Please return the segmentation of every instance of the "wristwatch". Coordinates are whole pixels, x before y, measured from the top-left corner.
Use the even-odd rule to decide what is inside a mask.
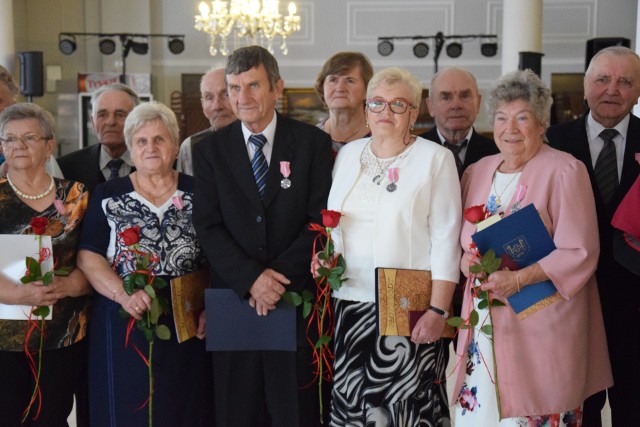
[[[430,306],[429,309],[430,310],[435,312],[441,316],[445,319],[447,319],[448,318],[450,314],[449,312],[433,306]]]

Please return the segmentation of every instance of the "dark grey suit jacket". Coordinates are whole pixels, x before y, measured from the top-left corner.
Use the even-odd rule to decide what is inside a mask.
[[[105,181],[104,176],[99,168],[100,150],[101,144],[95,144],[90,146],[65,155],[57,159],[59,165],[65,178],[71,180],[83,183],[87,188],[91,193],[98,184]]]
[[[481,135],[474,128],[471,139],[468,143],[465,159],[463,164],[462,173],[469,166],[484,157],[490,155],[497,154],[499,151],[494,141]],[[442,144],[442,143],[437,132],[436,127],[419,136],[423,138]]]

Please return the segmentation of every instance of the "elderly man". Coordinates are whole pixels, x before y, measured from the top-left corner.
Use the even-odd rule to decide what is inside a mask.
[[[180,147],[177,165],[177,170],[189,175],[193,175],[192,151],[192,146],[213,131],[220,129],[236,120],[236,117],[230,105],[225,79],[224,68],[210,69],[202,78],[200,86],[201,96],[201,102],[204,115],[209,120],[211,127],[207,129],[190,136],[184,140]]]
[[[331,181],[332,158],[330,136],[317,128],[285,117],[274,110],[284,86],[275,57],[258,45],[235,50],[228,58],[225,73],[231,106],[239,120],[209,135],[193,147],[194,170],[196,179],[193,222],[211,267],[211,283],[213,287],[231,289],[263,316],[274,310],[284,291],[315,290],[315,284],[309,270],[314,234],[308,230],[308,223],[321,223],[321,209],[325,208]],[[262,426],[295,427],[320,425],[317,387],[311,386],[313,367],[311,349],[305,338],[306,325],[299,311],[297,318],[298,340],[297,351],[213,351],[215,401],[217,425],[229,427]],[[233,333],[236,325],[225,325]],[[291,172],[282,167],[288,163]]]
[[[614,212],[640,172],[640,166],[635,158],[640,151],[640,118],[630,114],[640,95],[640,57],[632,50],[622,47],[610,47],[600,51],[592,58],[584,78],[584,96],[591,111],[579,119],[549,128],[547,135],[552,146],[572,154],[586,165],[594,193],[598,218],[601,252],[596,274],[601,301],[614,380],[614,386],[608,390],[608,394],[613,426],[640,426],[640,411],[636,408],[639,397],[638,386],[640,382],[640,278],[626,269],[613,258],[612,251],[613,228],[610,223]],[[585,401],[583,426],[601,426],[600,413],[606,399],[604,391]]]
[[[130,155],[125,144],[123,129],[125,120],[130,111],[141,102],[139,97],[130,87],[119,83],[99,87],[91,96],[92,113],[91,118],[93,128],[99,143],[60,157],[58,161],[65,178],[83,183],[91,191],[101,182],[121,176],[126,176],[134,170]]]
[[[480,109],[481,99],[475,77],[469,72],[463,69],[454,67],[440,71],[433,76],[430,83],[429,96],[426,101],[430,115],[434,118],[436,126],[430,131],[421,135],[422,137],[442,144],[453,152],[460,177],[465,168],[485,156],[498,153],[498,149],[493,141],[480,135],[474,130],[473,125]]]

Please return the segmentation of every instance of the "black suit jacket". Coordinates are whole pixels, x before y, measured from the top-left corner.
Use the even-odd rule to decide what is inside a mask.
[[[250,163],[240,121],[210,134],[193,146],[194,174],[196,178],[193,221],[199,240],[211,265],[211,286],[234,289],[241,298],[246,298],[251,286],[264,269],[270,268],[287,276],[292,281],[287,290],[299,290],[304,287],[313,289],[314,282],[309,272],[314,234],[307,229],[310,222],[322,223],[320,210],[325,208],[331,183],[332,158],[330,136],[315,127],[278,115],[272,153],[269,165],[264,201],[260,199]],[[290,161],[292,187],[285,189],[281,188],[280,182],[283,178],[280,169],[280,161]]]
[[[474,129],[472,133],[472,137],[468,143],[465,159],[463,164],[462,173],[469,166],[484,157],[498,153],[499,151],[494,141],[481,135]],[[436,126],[429,131],[419,136],[423,138],[442,144],[436,128]]]
[[[571,154],[584,163],[588,171],[595,199],[598,221],[601,251],[596,276],[603,301],[603,310],[615,309],[621,305],[631,304],[637,308],[639,302],[638,293],[639,278],[631,273],[615,261],[612,255],[612,244],[613,228],[611,224],[612,217],[619,204],[636,179],[640,172],[640,166],[634,159],[635,153],[640,153],[640,119],[631,114],[626,140],[620,184],[608,204],[603,203],[595,178],[586,129],[587,114],[580,118],[570,122],[554,126],[548,129],[547,136],[551,146]]]
[[[105,178],[100,168],[100,156],[101,144],[94,144],[63,156],[57,159],[59,165],[65,178],[71,180],[83,183],[87,188],[91,193],[99,183],[105,182]],[[130,172],[134,172],[136,168],[132,167]]]

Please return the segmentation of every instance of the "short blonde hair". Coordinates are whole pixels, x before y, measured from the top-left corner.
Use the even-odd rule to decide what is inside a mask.
[[[410,101],[414,107],[419,108],[422,94],[422,84],[413,74],[404,68],[396,67],[390,67],[375,73],[369,82],[367,89],[367,99],[371,98],[373,92],[380,84],[392,85],[400,83],[406,84],[409,88],[411,95]]]

